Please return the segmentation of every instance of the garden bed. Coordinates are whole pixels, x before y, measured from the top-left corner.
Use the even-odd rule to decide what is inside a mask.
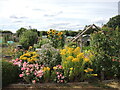
[[[118,90],[120,89],[119,87],[120,83],[115,81],[105,81],[101,83],[95,83],[81,82],[76,82],[64,84],[49,83],[44,83],[40,84],[42,83],[32,84],[22,84],[20,83],[16,84],[12,84],[2,89],[3,90],[18,90],[16,89],[23,90],[77,90],[75,89],[84,90]],[[112,84],[113,86],[111,86]],[[114,85],[113,84],[114,82]]]

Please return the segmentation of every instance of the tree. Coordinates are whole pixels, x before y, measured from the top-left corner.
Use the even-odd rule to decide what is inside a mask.
[[[23,28],[21,28],[18,30],[16,32],[17,37],[21,37],[19,36],[22,35],[26,30],[27,32],[27,29],[22,27]]]
[[[115,29],[117,26],[120,27],[120,15],[117,15],[117,16],[110,18],[110,19],[107,23],[106,25],[111,28]]]
[[[29,47],[29,46],[33,46],[36,42],[37,43],[38,36],[37,32],[31,31],[32,30],[28,30],[24,32],[20,37],[20,44],[26,49],[30,48]]]

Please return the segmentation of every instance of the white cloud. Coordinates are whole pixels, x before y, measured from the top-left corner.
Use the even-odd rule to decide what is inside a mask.
[[[98,24],[102,23],[106,23],[106,21],[113,16],[117,15],[117,2],[120,0],[114,0],[114,3],[113,0],[105,0],[107,1],[101,0],[98,1],[94,0],[0,0],[0,7],[1,5],[0,12],[1,12],[0,17],[0,29],[16,30],[20,28],[21,27],[27,26],[31,26],[36,28],[40,30],[48,30],[49,28],[62,29],[76,30],[82,28],[83,26],[95,23]]]

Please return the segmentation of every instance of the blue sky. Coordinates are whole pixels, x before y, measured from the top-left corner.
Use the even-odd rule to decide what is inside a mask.
[[[28,28],[30,26],[39,30],[47,30],[51,29],[62,30],[76,30],[83,29],[85,25],[95,24],[101,26],[101,25],[106,23],[109,19],[110,18],[118,14],[118,1],[120,0],[0,0],[0,29],[5,30],[10,30],[13,32],[17,32],[15,31],[22,27]]]

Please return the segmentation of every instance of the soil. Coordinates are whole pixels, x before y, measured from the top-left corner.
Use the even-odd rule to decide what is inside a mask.
[[[120,82],[118,81],[106,81],[108,82],[104,81],[106,82],[93,83],[83,82],[76,82],[64,84],[49,83],[44,83],[30,84],[19,83],[17,84],[12,84],[8,86],[3,88],[2,90],[120,90]]]

